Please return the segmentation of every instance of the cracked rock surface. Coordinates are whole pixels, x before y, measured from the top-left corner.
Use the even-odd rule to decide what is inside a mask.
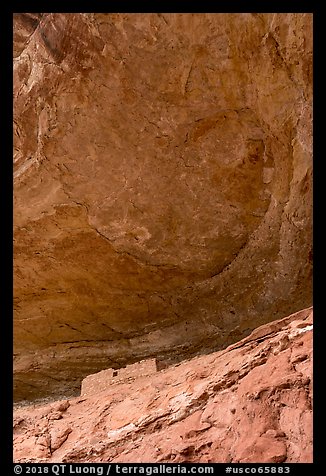
[[[24,400],[77,393],[83,377],[106,367],[117,367],[153,356],[169,364],[194,355],[224,348],[260,325],[311,305],[311,279],[312,261],[311,238],[312,165],[311,140],[312,57],[312,14],[101,14],[27,13],[14,16],[14,172],[15,400]]]
[[[308,308],[283,319],[261,326],[247,337],[223,350],[209,355],[197,357],[160,371],[153,375],[141,377],[122,383],[107,382],[107,388],[94,394],[48,404],[17,408],[14,414],[14,462],[127,462],[131,463],[172,462],[289,463],[312,462],[312,308]]]

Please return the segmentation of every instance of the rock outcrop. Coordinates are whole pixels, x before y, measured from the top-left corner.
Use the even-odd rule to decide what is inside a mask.
[[[14,162],[15,370],[15,400],[76,393],[84,376],[108,367],[117,368],[152,356],[167,364],[201,353],[221,349],[249,334],[257,326],[311,305],[311,187],[312,14],[102,14],[15,14],[14,37]]]
[[[98,388],[85,387],[86,392],[80,397],[40,406],[21,407],[14,412],[14,461],[19,462],[183,462],[283,463],[312,462],[312,308],[260,327],[244,339],[222,351],[192,359],[155,373],[152,362],[143,367],[152,373],[144,377],[140,367],[139,376],[135,375],[135,367],[118,382],[112,382],[112,376],[104,372],[91,376]]]

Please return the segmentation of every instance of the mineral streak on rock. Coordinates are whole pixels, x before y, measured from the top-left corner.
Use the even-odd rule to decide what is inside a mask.
[[[46,405],[34,405],[17,409],[14,414],[14,462],[33,462],[78,463],[82,462],[167,463],[210,463],[308,463],[312,461],[312,309],[310,308],[259,328],[247,337],[221,351],[189,360],[154,373],[153,361],[144,362],[138,367],[139,375],[135,375],[137,367],[129,367],[133,379],[113,383],[110,373],[101,372],[87,378],[99,383],[98,391],[67,400]],[[147,368],[151,375],[143,375],[141,371]]]
[[[312,156],[311,152],[312,42],[312,14],[103,14],[17,14],[14,19],[14,186],[15,400],[76,393],[84,376],[108,367],[117,368],[151,357],[167,363],[221,348],[241,338],[257,326],[311,305],[311,246]]]

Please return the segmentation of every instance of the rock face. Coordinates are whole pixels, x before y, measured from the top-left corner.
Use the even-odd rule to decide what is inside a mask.
[[[189,356],[220,349],[245,336],[257,326],[311,305],[311,180],[312,14],[16,14],[14,29],[14,150],[15,356],[15,399],[19,400],[76,393],[84,376],[108,367],[117,368],[152,356],[169,364]]]
[[[129,374],[125,372],[124,379],[114,383],[110,374],[103,372],[87,377],[98,383],[98,389],[88,386],[81,397],[53,403],[49,405],[20,408],[14,413],[14,462],[198,462],[269,463],[312,462],[312,358],[312,308],[258,328],[246,338],[222,351],[190,360],[143,377],[143,370],[153,371],[153,362],[143,363],[137,377],[134,366]]]

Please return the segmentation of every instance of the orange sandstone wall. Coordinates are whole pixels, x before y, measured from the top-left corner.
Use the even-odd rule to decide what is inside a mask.
[[[311,305],[312,247],[311,238],[312,204],[312,14],[106,14],[27,13],[14,15],[14,280],[15,400],[78,393],[83,377],[108,367],[119,367],[152,357],[168,363],[223,347],[243,337],[259,325]]]

